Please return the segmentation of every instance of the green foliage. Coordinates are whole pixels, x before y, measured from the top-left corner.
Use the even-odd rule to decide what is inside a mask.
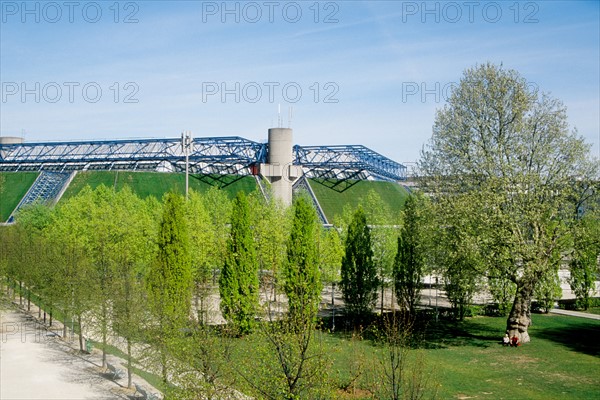
[[[185,217],[184,198],[179,195],[171,193],[165,195],[162,218],[160,224],[157,244],[158,248],[157,257],[151,268],[147,281],[149,292],[150,306],[162,326],[168,329],[174,329],[184,326],[190,315],[191,299],[191,293],[193,279],[191,265],[190,243],[188,227]]]
[[[213,269],[213,274],[216,275],[217,271],[221,269],[224,264],[228,254],[228,248],[227,244],[230,234],[230,228],[228,225],[231,219],[232,203],[225,192],[215,187],[213,187],[202,196],[204,204],[210,217],[212,238],[206,245],[208,252],[208,259]]]
[[[171,351],[174,357],[174,363],[172,384],[166,389],[165,397],[184,400],[227,398],[231,394],[233,382],[233,367],[231,357],[234,342],[228,335],[217,327],[205,325],[198,325],[191,329],[189,335],[178,338],[174,341]]]
[[[381,298],[380,309],[383,313],[385,288],[394,281],[394,257],[396,253],[397,239],[401,217],[401,215],[394,215],[390,207],[375,190],[371,189],[359,202],[365,209],[367,220],[371,226],[371,237],[373,248],[373,261],[377,268],[380,287]],[[406,207],[406,199],[404,203]]]
[[[507,316],[512,306],[512,301],[514,298],[516,289],[516,285],[509,279],[505,277],[488,277],[488,288],[493,298],[494,302],[498,304],[498,311],[500,315]]]
[[[227,243],[228,254],[219,279],[219,289],[221,297],[221,310],[224,318],[238,329],[241,334],[247,334],[252,330],[259,303],[258,295],[259,291],[258,266],[250,223],[250,212],[247,197],[240,191],[234,201],[233,205],[230,236]]]
[[[437,251],[434,262],[440,267],[443,275],[444,289],[452,307],[455,318],[462,320],[468,313],[474,296],[481,287],[482,273],[484,264],[479,255],[477,245],[470,234],[469,227],[462,218],[463,214],[457,213],[458,218],[445,217],[446,228],[435,233],[435,240]],[[507,301],[510,305],[514,296],[514,290]]]
[[[321,275],[322,281],[326,284],[330,284],[338,282],[340,279],[340,271],[341,261],[344,254],[344,247],[339,232],[334,228],[328,229],[320,229],[320,239],[318,243],[319,247],[318,251],[319,255],[319,263],[321,267]]]
[[[557,270],[551,269],[543,276],[540,279],[537,283],[534,292],[534,297],[537,301],[539,307],[544,309],[546,313],[553,308],[555,301],[559,300],[562,296],[562,290],[560,285],[560,281]]]
[[[169,378],[168,367],[168,349],[180,334],[180,330],[184,328],[190,316],[191,300],[193,280],[188,227],[185,217],[185,211],[184,200],[182,196],[174,193],[167,193],[164,198],[162,215],[158,232],[156,260],[153,262],[146,281],[150,310],[155,319],[152,325],[148,327],[153,332],[152,341],[159,351],[163,382],[167,383]]]
[[[590,207],[581,218],[577,218],[573,224],[572,228],[573,236],[573,252],[571,260],[569,264],[571,276],[569,282],[570,286],[577,298],[577,302],[579,307],[586,310],[590,307],[590,296],[595,289],[595,282],[600,275],[600,213],[597,208]]]
[[[370,229],[367,225],[366,216],[362,208],[363,207],[359,207],[354,214],[352,221],[349,226],[345,242],[345,253],[342,259],[341,272],[341,287],[346,308],[347,313],[355,318],[359,318],[369,315],[372,311],[376,298],[378,285],[377,270],[373,260],[373,254]]]
[[[253,236],[257,251],[257,257],[260,273],[261,285],[268,299],[268,291],[272,294],[271,301],[277,302],[277,296],[281,289],[281,283],[285,282],[283,266],[287,257],[286,248],[286,242],[289,237],[291,218],[291,211],[273,196],[268,196],[266,201],[261,192],[255,191],[248,197],[252,213]]]
[[[213,270],[211,255],[213,240],[216,234],[217,226],[213,225],[211,219],[204,197],[192,189],[186,204],[186,219],[189,225],[191,262],[194,286],[194,298],[197,317],[197,321],[201,323],[205,322],[205,313],[207,312],[205,305],[205,300],[209,294],[210,288],[210,280]]]
[[[326,399],[331,397],[331,389],[329,379],[330,362],[323,346],[322,336],[325,334],[315,329],[313,323],[303,323],[299,326],[295,326],[289,319],[260,324],[255,334],[248,338],[253,357],[247,357],[245,350],[237,368],[239,373],[248,386],[246,391],[258,398],[274,400]]]
[[[396,313],[386,316],[382,320],[382,327],[374,332],[378,347],[376,354],[377,361],[373,367],[374,382],[372,391],[376,398],[398,400],[435,399],[437,395],[438,384],[436,383],[426,362],[425,353],[421,350],[411,350],[415,345],[415,336],[413,330],[413,324],[407,321],[403,321]]]
[[[425,217],[427,213],[425,206],[425,200],[423,196],[418,194],[411,194],[407,199],[405,203],[403,224],[397,242],[397,251],[394,263],[394,269],[395,289],[398,303],[402,309],[407,310],[410,314],[414,314],[416,305],[418,304],[420,297],[421,282],[425,268],[426,258],[426,224]]]
[[[320,278],[320,272],[318,262],[317,243],[319,231],[318,218],[314,208],[305,197],[300,196],[293,202],[294,214],[291,231],[286,245],[287,257],[284,273],[285,279],[284,290],[288,300],[288,306],[289,318],[295,321],[310,321],[315,320],[321,296],[322,284]]]

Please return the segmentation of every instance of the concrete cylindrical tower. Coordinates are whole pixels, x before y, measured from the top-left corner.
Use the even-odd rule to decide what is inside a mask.
[[[293,146],[292,129],[286,128],[271,128],[268,132],[268,164],[272,165],[279,173],[274,174],[270,178],[274,195],[281,200],[284,204],[288,205],[292,203],[292,187],[293,179],[289,175],[290,167],[293,162]]]
[[[268,156],[268,162],[271,164],[284,166],[293,163],[292,152],[292,129],[288,128],[271,128],[268,132],[268,143],[269,147]]]

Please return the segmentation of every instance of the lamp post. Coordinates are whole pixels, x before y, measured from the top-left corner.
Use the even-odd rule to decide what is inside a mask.
[[[187,201],[189,194],[189,156],[190,150],[192,146],[192,140],[191,131],[184,131],[181,135],[181,140],[182,150],[185,156],[185,196]]]

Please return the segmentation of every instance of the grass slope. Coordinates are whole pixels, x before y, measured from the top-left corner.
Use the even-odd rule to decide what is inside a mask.
[[[407,190],[399,184],[390,182],[370,181],[351,181],[353,185],[343,191],[337,191],[344,187],[340,184],[338,190],[329,188],[316,179],[310,179],[311,186],[319,202],[330,223],[336,215],[341,215],[345,206],[348,205],[353,208],[358,206],[361,198],[365,197],[370,190],[374,190],[390,208],[394,212],[402,208],[405,200],[408,195]]]
[[[12,212],[29,189],[39,174],[36,172],[0,172],[0,222],[5,222],[9,217]]]
[[[185,175],[176,173],[141,172],[121,171],[87,171],[78,173],[64,194],[63,200],[76,195],[87,185],[94,189],[102,184],[110,187],[114,187],[118,190],[127,185],[139,196],[143,198],[151,196],[161,199],[164,193],[171,191],[183,194],[185,190]],[[222,178],[228,183],[232,183],[222,188],[233,198],[239,190],[249,193],[257,187],[253,177],[244,177],[238,180],[233,180],[238,177],[227,176]],[[207,182],[211,177],[190,175],[189,182],[191,189],[202,193],[210,189],[211,185]]]

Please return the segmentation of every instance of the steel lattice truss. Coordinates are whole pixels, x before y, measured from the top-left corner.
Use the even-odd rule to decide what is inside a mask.
[[[180,139],[146,139],[142,140],[128,140],[18,144],[0,145],[0,171],[30,171],[53,170],[57,171],[80,170],[145,170],[178,172],[185,170],[185,158]],[[249,166],[258,162],[265,162],[266,156],[265,145],[239,137],[215,137],[211,138],[194,138],[189,154],[190,172],[201,174],[232,174],[247,175],[251,173]]]
[[[341,180],[361,180],[370,179],[396,181],[406,179],[406,167],[362,145],[336,145],[334,146],[294,146],[295,164],[301,165],[309,177],[315,178]]]
[[[185,157],[180,139],[141,139],[137,140],[124,140],[6,144],[0,144],[0,171],[62,171],[85,170],[142,170],[180,172],[185,170]],[[370,179],[395,181],[406,179],[406,167],[361,145],[345,145],[343,146],[294,146],[295,164],[301,165],[308,177],[346,181]],[[238,137],[213,137],[209,138],[194,138],[189,155],[190,172],[194,174],[215,175],[249,175],[257,172],[255,165],[267,162],[267,145]]]

